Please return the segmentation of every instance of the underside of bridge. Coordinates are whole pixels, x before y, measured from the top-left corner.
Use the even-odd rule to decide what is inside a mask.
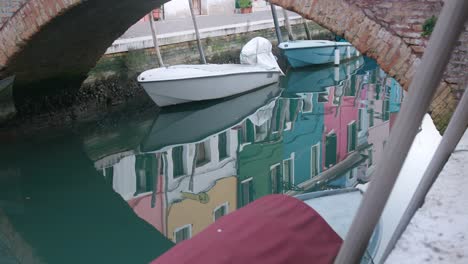
[[[73,1],[69,0],[28,0],[0,29],[0,78],[15,74],[15,98],[22,98],[17,94],[32,93],[49,89],[78,88],[89,71],[112,43],[116,39],[148,12],[164,3],[164,0],[122,0],[118,1],[104,0]]]
[[[14,92],[16,102],[35,93],[50,89],[59,90],[77,88],[86,77],[88,72],[111,44],[132,25],[152,9],[163,4],[167,0],[87,0],[24,0],[24,4],[0,27],[0,79],[12,75],[16,75]],[[399,81],[406,89],[420,61],[420,57],[428,40],[421,36],[423,24],[429,18],[439,13],[443,4],[443,0],[278,0],[271,0],[271,3],[284,7],[314,21],[338,35],[343,36],[364,54],[375,59],[381,68]],[[431,109],[434,119],[443,119],[439,128],[443,129],[456,104],[461,90],[459,88],[468,69],[468,25],[467,25],[445,75],[434,104]]]

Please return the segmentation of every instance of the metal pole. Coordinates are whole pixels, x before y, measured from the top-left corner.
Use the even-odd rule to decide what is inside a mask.
[[[200,39],[199,31],[198,28],[195,16],[193,11],[193,7],[192,0],[188,0],[189,4],[190,11],[194,27],[196,36],[198,49],[200,54],[200,58],[202,63],[205,64],[207,63],[206,60],[202,45]]]
[[[427,194],[435,181],[466,131],[468,124],[468,91],[467,93],[468,87],[466,85],[464,94],[457,107],[451,119],[435,154],[425,172],[404,214],[390,240],[379,263],[383,263],[391,252],[402,234],[416,212],[422,205]]]
[[[308,40],[309,40],[313,39],[311,38],[311,34],[306,20],[304,19],[303,18],[303,23],[305,30],[306,35]]]
[[[459,35],[463,28],[468,10],[468,1],[463,0],[446,1],[424,55],[409,88],[409,95],[404,103],[388,142],[387,147],[381,158],[382,162],[378,165],[374,174],[374,178],[364,196],[355,218],[335,260],[335,264],[359,263],[367,247],[368,242],[379,219],[406,157],[433,96],[440,82],[443,73]]]
[[[155,27],[152,15],[152,12],[148,14],[148,15],[150,27],[151,28],[152,38],[154,45],[156,53],[160,67],[165,67],[160,51],[158,42],[157,37],[156,27]]]
[[[281,31],[279,25],[276,9],[275,5],[274,5],[270,3],[271,10],[273,18],[273,20],[277,37],[278,43],[279,44],[283,42],[282,37]]]
[[[294,34],[293,34],[289,19],[289,17],[286,9],[282,8],[283,15],[284,19],[284,24],[288,33],[288,37],[290,41],[296,40],[295,39]]]

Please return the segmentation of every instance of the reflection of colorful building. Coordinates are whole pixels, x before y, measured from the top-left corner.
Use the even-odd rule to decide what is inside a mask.
[[[289,100],[299,103],[300,110],[295,123],[293,129],[284,132],[284,150],[283,163],[288,163],[291,159],[293,171],[292,185],[298,185],[306,181],[319,174],[322,170],[321,163],[322,165],[322,137],[324,122],[323,111],[324,113],[324,104],[319,100],[327,94],[324,93],[306,93],[298,94],[300,98]]]
[[[206,130],[197,137],[189,133],[190,140],[173,140],[169,147],[160,143],[156,151],[133,155],[119,155],[96,162],[96,166],[102,168],[105,178],[128,203],[136,214],[176,242],[188,239],[205,228],[218,218],[263,196],[274,193],[294,193],[332,188],[342,188],[355,186],[358,180],[368,181],[376,162],[383,150],[391,124],[399,110],[402,94],[399,85],[376,68],[353,74],[320,92],[289,92],[246,115],[242,119],[233,114],[237,119],[210,135],[210,118],[204,118],[205,122],[194,122]],[[154,137],[156,142],[160,138],[168,138],[174,133],[168,133],[163,136]],[[176,131],[188,126],[181,125]],[[174,142],[192,142],[184,144]]]
[[[292,123],[294,123],[297,104],[291,104],[288,99],[282,98],[271,104],[260,116],[258,112],[251,116],[242,124],[237,128],[240,130],[239,137],[239,161],[238,166],[239,184],[238,189],[239,193],[238,198],[240,208],[252,201],[268,194],[277,193],[282,193],[286,186],[292,182],[293,164],[288,160],[283,166],[283,151],[282,136],[283,132],[291,129]]]
[[[237,208],[237,180],[235,176],[237,172],[236,166],[237,154],[237,131],[230,129],[210,136],[199,142],[169,147],[159,152],[147,153],[134,156],[125,157],[112,167],[104,170],[104,176],[111,180],[114,190],[120,194],[129,204],[136,214],[176,242],[187,239],[209,225],[213,221],[207,221],[206,212],[210,211],[215,218],[222,216]],[[183,221],[184,225],[178,225]]]
[[[203,230],[220,217],[229,213],[237,209],[237,176],[233,176],[221,179],[215,182],[213,187],[207,191],[203,193],[203,199],[199,199],[191,194],[186,194],[185,199],[170,205],[167,210],[167,237],[175,242],[179,242],[183,240],[187,239]]]
[[[352,78],[350,81],[346,81],[342,85],[330,87],[328,101],[324,107],[325,116],[324,117],[325,133],[323,137],[324,146],[323,147],[323,151],[325,158],[322,164],[324,169],[328,168],[338,163],[346,158],[350,152],[356,150],[357,144],[357,131],[358,125],[359,103],[355,101],[357,92],[356,85]]]

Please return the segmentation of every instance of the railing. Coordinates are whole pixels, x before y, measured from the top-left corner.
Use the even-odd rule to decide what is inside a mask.
[[[386,162],[378,165],[374,174],[374,178],[365,194],[362,202],[341,248],[335,260],[335,264],[359,263],[366,249],[368,242],[381,215],[414,139],[424,116],[439,85],[445,68],[450,58],[453,49],[468,17],[468,1],[463,0],[446,1],[426,50],[409,89],[409,94],[402,106],[401,112],[389,139],[387,148],[382,157]],[[459,122],[460,114],[451,119],[449,126],[459,129],[466,129],[466,123]],[[454,135],[446,133],[440,147],[448,151],[452,145],[447,137]],[[432,165],[437,167],[442,166],[445,162],[444,158],[446,154],[436,153],[436,157],[440,154],[444,157],[436,159],[437,164]],[[426,193],[419,193],[424,197]]]

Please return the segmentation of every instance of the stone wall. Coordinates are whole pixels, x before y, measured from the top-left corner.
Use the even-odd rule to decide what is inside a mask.
[[[343,36],[355,46],[364,54],[377,60],[380,67],[407,89],[421,60],[421,56],[427,44],[428,38],[421,35],[424,22],[433,16],[437,17],[443,5],[443,0],[272,0],[271,2],[298,13],[305,17],[314,21],[333,32]],[[468,70],[468,24],[467,24],[454,52],[429,111],[440,131],[444,131],[464,89],[463,83]]]
[[[404,42],[410,46],[417,55],[421,55],[427,43],[427,38],[421,37],[423,23],[429,18],[434,15],[437,16],[441,9],[442,5],[442,1],[436,0],[420,0],[416,1],[388,0],[345,0],[348,2],[356,5],[363,9],[364,13],[370,18],[390,30],[396,35],[402,38]]]
[[[251,39],[258,36],[266,38],[272,42],[274,48],[277,46],[277,40],[274,28],[247,32],[239,34],[233,34],[217,37],[201,39],[207,59],[208,63],[239,63],[239,55],[242,47]],[[108,75],[113,71],[117,71],[122,69],[133,74],[139,73],[149,68],[159,67],[153,47],[148,49],[139,49],[123,53],[104,55],[98,63],[97,67],[91,70],[90,77],[85,82],[92,81],[98,75]],[[196,41],[188,41],[184,42],[160,46],[161,53],[163,60],[166,65],[171,65],[193,63],[200,63],[200,59]],[[314,39],[329,39],[333,37],[332,33],[313,22],[308,22],[308,26]],[[306,34],[303,24],[292,25],[293,34],[299,39],[306,39]],[[110,71],[105,68],[111,66],[108,64],[109,59],[120,62],[113,63],[114,69]],[[288,39],[288,35],[283,26],[281,28],[284,41]],[[121,66],[116,66],[120,63]]]
[[[421,57],[427,44],[429,37],[422,37],[423,30],[422,25],[433,16],[437,17],[443,6],[443,1],[439,0],[364,0],[346,0],[347,2],[359,6],[367,16],[390,31],[408,45],[417,56]],[[464,90],[464,80],[468,72],[468,21],[465,27],[465,29],[459,39],[459,42],[453,53],[443,77],[443,82],[440,87],[429,110],[439,130],[443,131],[447,125],[451,115],[455,109]]]
[[[0,29],[6,21],[27,1],[28,0],[0,0]]]

